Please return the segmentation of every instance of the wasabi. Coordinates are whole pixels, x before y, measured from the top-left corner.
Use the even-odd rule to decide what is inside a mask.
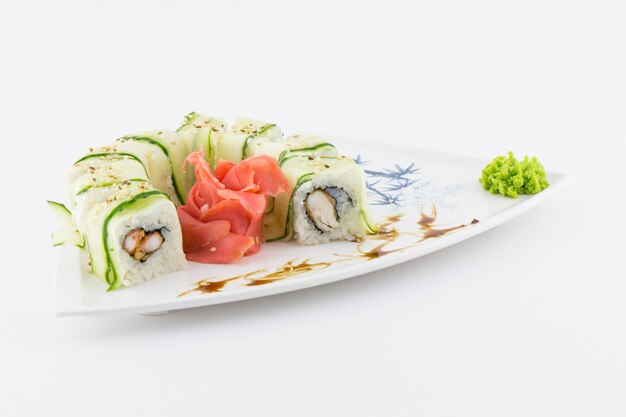
[[[517,198],[519,194],[537,194],[549,186],[546,176],[545,170],[543,166],[536,157],[530,158],[526,155],[523,161],[519,161],[514,157],[513,152],[509,152],[507,156],[498,156],[489,164],[483,169],[481,178],[479,180],[485,190],[489,190],[493,194],[501,194],[513,198]]]

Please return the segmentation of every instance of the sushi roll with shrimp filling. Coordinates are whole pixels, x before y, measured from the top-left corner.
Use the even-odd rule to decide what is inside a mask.
[[[364,173],[356,163],[347,157],[294,155],[284,160],[281,168],[290,182],[293,192],[291,196],[278,196],[274,203],[274,212],[266,214],[267,221],[265,225],[266,240],[286,240],[293,236],[300,244],[309,245],[325,243],[335,240],[344,240],[353,241],[362,239],[369,233],[374,233],[378,230],[368,214]]]
[[[182,233],[175,206],[166,193],[157,190],[146,183],[128,181],[119,185],[118,190],[104,202],[94,205],[87,214],[84,229],[84,235],[93,273],[107,282],[109,290],[132,285],[175,271],[186,269],[187,265],[182,248]]]

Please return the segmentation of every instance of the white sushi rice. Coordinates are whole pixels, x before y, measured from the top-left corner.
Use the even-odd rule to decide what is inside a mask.
[[[115,247],[109,247],[111,260],[114,265],[119,279],[124,286],[134,285],[153,278],[172,272],[186,269],[188,265],[182,250],[182,233],[176,211],[171,201],[161,200],[140,211],[135,213],[131,216],[115,216],[109,224],[109,234],[115,237]],[[123,241],[130,231],[141,227],[146,232],[158,230],[163,235],[164,241],[160,248],[148,256],[146,260],[142,262],[137,260],[123,249]]]
[[[359,208],[354,203],[355,199],[351,196],[358,195],[356,190],[348,180],[341,178],[317,175],[312,180],[301,185],[293,196],[293,223],[295,239],[301,244],[308,245],[327,243],[333,240],[344,240],[353,241],[364,236],[365,232]],[[319,230],[309,216],[305,206],[305,202],[308,195],[318,189],[322,189],[335,200],[339,226],[325,232]]]

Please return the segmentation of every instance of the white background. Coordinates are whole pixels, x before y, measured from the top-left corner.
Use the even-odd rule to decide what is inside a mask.
[[[626,412],[626,312],[624,159],[626,101],[625,28],[626,9],[621,1],[445,1],[429,2],[248,2],[0,2],[0,117],[3,170],[0,311],[0,416],[246,415],[266,416],[623,416]],[[403,265],[331,285],[263,299],[173,313],[163,317],[134,316],[56,319],[52,307],[53,273],[56,253],[47,240],[53,225],[44,200],[63,198],[63,172],[85,149],[133,131],[176,126],[182,115],[192,110],[233,118],[239,115],[277,121],[287,130],[319,131],[473,155],[487,159],[510,150],[538,155],[549,169],[574,174],[573,184],[546,204],[490,232],[446,250]]]

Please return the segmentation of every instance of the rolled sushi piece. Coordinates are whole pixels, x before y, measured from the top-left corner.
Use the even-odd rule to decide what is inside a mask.
[[[273,141],[267,138],[258,136],[252,136],[247,138],[245,152],[244,156],[246,157],[262,155],[267,155],[278,161],[288,150],[287,146],[281,141]]]
[[[186,148],[184,142],[177,133],[164,130],[160,130],[125,136],[119,139],[111,145],[95,149],[91,153],[99,157],[111,154],[120,154],[129,155],[140,161],[145,168],[151,183],[154,187],[167,193],[175,204],[184,204],[188,187],[187,178],[180,169],[186,157]]]
[[[182,248],[182,233],[175,206],[166,193],[156,190],[149,183],[127,181],[121,184],[117,192],[101,203],[94,205],[86,216],[84,235],[93,273],[107,282],[110,290],[133,285],[172,272],[184,269],[188,266]]]
[[[192,152],[196,152],[203,148],[205,159],[208,163],[215,147],[216,138],[216,134],[225,132],[227,129],[227,125],[224,119],[207,116],[196,112],[192,112],[185,116],[183,123],[176,131],[180,136],[185,144],[187,156]]]
[[[283,160],[295,155],[316,156],[338,156],[338,153],[334,145],[322,137],[305,133],[299,133],[290,136],[280,141],[284,145],[285,149],[279,156],[277,159],[280,165]]]
[[[226,160],[235,163],[239,163],[244,159],[252,155],[248,145],[258,137],[253,134],[228,132],[213,134],[212,153],[209,162],[212,167],[215,167],[219,160]],[[262,138],[263,141],[270,141],[266,138]]]
[[[344,240],[353,241],[362,239],[367,233],[376,233],[378,229],[370,217],[367,204],[365,178],[362,169],[351,159],[344,156],[317,156],[294,155],[284,159],[281,168],[292,188],[292,195],[280,195],[274,199],[272,210],[264,216],[264,233],[267,241],[280,240],[288,240],[293,236],[301,244],[308,245],[326,243],[333,240]]]
[[[276,125],[249,119],[238,119],[230,130],[227,130],[227,124],[223,119],[192,112],[186,116],[183,123],[177,130],[186,146],[187,154],[204,149],[204,159],[214,168],[218,161],[222,159],[237,163],[252,155],[248,148],[249,141],[261,137],[264,142],[269,142],[268,137],[259,136],[255,133],[259,130],[262,134],[275,135],[277,131],[282,138],[282,132]],[[281,146],[279,152],[283,150]]]
[[[271,140],[278,140],[284,137],[282,130],[277,124],[246,118],[237,118],[231,127],[230,132],[235,133],[245,134],[258,136],[267,138]]]
[[[177,132],[185,143],[188,153],[204,149],[205,160],[213,167],[222,159],[237,163],[248,157],[266,154],[279,161],[291,155],[298,154],[328,156],[337,156],[337,151],[333,145],[321,137],[303,133],[293,135],[287,138],[283,137],[282,130],[275,124],[247,118],[238,118],[229,130],[223,119],[208,116],[193,112],[186,116],[182,125],[178,128]]]
[[[94,205],[105,201],[118,191],[121,184],[127,181],[149,183],[148,174],[143,164],[134,155],[112,153],[103,155],[90,154],[76,162],[71,168],[67,176],[67,188],[69,192],[69,200],[75,224],[82,232],[86,215]]]
[[[297,134],[284,139],[276,140],[271,140],[265,137],[250,134],[228,132],[224,133],[216,133],[212,148],[213,155],[212,162],[217,163],[221,158],[236,163],[240,162],[247,157],[263,155],[267,155],[273,158],[280,164],[283,160],[295,155],[330,156],[337,156],[337,151],[332,144],[318,136],[306,134]]]

